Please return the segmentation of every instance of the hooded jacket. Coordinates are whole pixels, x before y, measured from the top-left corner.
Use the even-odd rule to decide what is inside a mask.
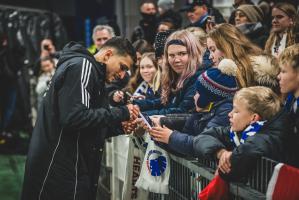
[[[61,56],[57,65],[58,67],[53,77],[48,90],[41,104],[38,115],[36,124],[32,136],[26,164],[22,196],[21,200],[48,199],[54,200],[80,199],[84,200],[95,199],[96,192],[99,173],[102,150],[105,138],[122,133],[120,122],[129,119],[129,110],[125,107],[109,109],[108,102],[105,90],[105,64],[97,63],[93,56],[81,45],[71,42],[64,47]]]
[[[170,118],[166,117],[168,116],[160,118],[160,122],[162,126],[164,125],[171,129],[175,129],[170,136],[168,146],[167,144],[165,148],[175,154],[181,156],[187,156],[191,157],[194,156],[193,147],[193,141],[196,136],[200,134],[204,131],[212,127],[225,126],[229,125],[229,121],[228,114],[232,109],[232,99],[225,99],[216,103],[209,112],[205,112],[195,113],[186,119],[180,118],[180,114],[174,115]],[[176,129],[179,123],[181,125],[183,120],[185,122],[182,129]]]

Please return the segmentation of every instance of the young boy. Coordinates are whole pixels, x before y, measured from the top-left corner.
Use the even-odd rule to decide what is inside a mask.
[[[288,131],[289,131],[286,112],[280,112],[281,106],[279,98],[270,88],[259,86],[244,88],[237,92],[233,101],[233,109],[229,114],[231,127],[218,127],[209,129],[193,139],[194,156],[202,158],[213,158],[217,157],[219,160],[218,170],[221,177],[229,181],[239,181],[244,177],[248,175],[252,169],[256,166],[256,162],[263,156],[279,161],[283,161],[285,156],[285,145]]]
[[[294,144],[290,144],[289,147],[291,147],[290,152],[290,164],[294,165],[299,168],[299,162],[298,155],[294,155],[298,152],[299,138],[299,111],[298,113],[299,97],[299,44],[295,44],[285,49],[282,53],[279,58],[280,72],[278,76],[280,88],[281,93],[287,94],[287,98],[285,104],[285,108],[289,113],[291,117],[292,122],[291,122],[293,129],[294,134],[292,136]]]

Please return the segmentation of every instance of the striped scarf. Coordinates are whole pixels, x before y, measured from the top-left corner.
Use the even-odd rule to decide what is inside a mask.
[[[149,85],[149,84],[144,81],[138,86],[138,87],[134,93],[133,95],[135,96],[142,95],[147,97],[151,97],[155,95],[154,91],[153,90]]]
[[[236,147],[240,145],[240,144],[244,144],[247,138],[256,134],[262,127],[266,121],[257,121],[251,124],[243,131],[241,135],[241,139],[240,140],[237,134],[237,133],[231,130],[229,134],[230,140],[235,146]]]

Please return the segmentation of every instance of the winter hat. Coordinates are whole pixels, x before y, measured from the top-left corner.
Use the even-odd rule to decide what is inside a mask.
[[[192,10],[193,7],[198,6],[202,6],[204,5],[209,6],[209,4],[207,0],[185,0],[185,4],[180,10],[181,12],[185,11],[189,11]]]
[[[250,22],[255,23],[264,21],[263,20],[264,15],[262,10],[257,6],[253,5],[245,4],[246,5],[242,5],[237,8],[236,11],[238,11],[238,10],[244,13]]]
[[[278,84],[277,76],[279,73],[279,67],[278,62],[275,57],[268,55],[262,55],[258,56],[253,56],[250,58],[253,68],[254,74],[254,78],[257,85],[264,86],[272,88],[274,88],[278,87],[279,82]]]
[[[168,31],[160,32],[156,34],[155,39],[154,46],[155,50],[155,54],[156,58],[160,58],[164,53],[164,49],[166,41],[168,37],[168,36],[173,32],[169,30]]]
[[[236,76],[237,70],[237,66],[233,60],[229,59],[223,59],[219,64],[217,68],[215,67],[210,68],[200,75],[195,84],[195,89],[200,95],[200,96],[197,102],[197,106],[201,108],[205,108],[209,103],[219,101],[224,99],[233,97],[236,91],[238,90]]]
[[[158,6],[159,7],[166,11],[172,9],[173,9],[175,1],[173,0],[158,0],[157,4]]]

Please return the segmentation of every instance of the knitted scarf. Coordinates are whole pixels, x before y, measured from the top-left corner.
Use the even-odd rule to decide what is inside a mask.
[[[133,95],[142,95],[148,97],[154,96],[155,94],[151,87],[150,88],[149,84],[144,81],[143,81],[138,87],[134,93]]]
[[[236,147],[240,145],[241,144],[245,143],[246,139],[251,136],[255,135],[262,127],[266,121],[256,121],[248,126],[241,134],[241,138],[240,140],[237,134],[237,133],[231,130],[229,134],[230,140],[235,146]]]

